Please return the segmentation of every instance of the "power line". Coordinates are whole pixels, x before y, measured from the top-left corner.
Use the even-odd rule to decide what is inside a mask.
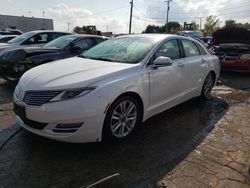
[[[220,14],[215,14],[215,16],[219,16],[230,15],[239,14],[247,12],[250,12],[247,10],[245,11],[240,11],[228,13]],[[193,18],[205,18],[208,16],[188,16],[188,15],[184,17],[169,17],[172,19],[178,19]],[[142,17],[140,18],[146,19],[161,20],[165,20],[164,18],[160,17],[151,17],[153,18],[149,17]]]
[[[145,16],[145,14],[141,12],[143,11],[140,10],[134,5],[135,10],[140,14],[143,16]]]
[[[248,7],[248,5],[250,9],[250,4],[249,3],[245,5],[240,4],[242,5],[234,7],[226,8],[222,8],[217,10],[213,10],[205,9],[208,11],[194,11],[194,13],[186,13],[188,12],[182,13],[174,13],[179,15],[192,14],[200,14],[210,12],[215,12],[220,11],[220,12],[225,10],[225,11],[233,9],[236,9],[244,7]],[[161,7],[154,7],[155,9],[159,9]]]

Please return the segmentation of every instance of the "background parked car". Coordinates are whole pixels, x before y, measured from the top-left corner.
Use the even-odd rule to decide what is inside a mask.
[[[36,46],[40,45],[41,46],[55,39],[64,35],[68,35],[73,33],[63,32],[62,32],[47,30],[40,30],[38,31],[31,31],[23,34],[11,40],[6,43],[1,43],[0,46],[0,51],[4,50],[5,49],[13,48],[17,47],[21,45],[24,46],[32,46],[36,45]]]
[[[48,43],[42,47],[29,47],[17,48],[4,52],[0,57],[0,64],[1,76],[4,77],[18,78],[26,71],[31,68],[39,65],[45,63],[60,59],[72,57],[77,55],[103,41],[109,39],[101,36],[89,35],[80,35],[68,35],[60,37]]]
[[[245,72],[250,72],[250,45],[245,44],[233,43],[229,43],[225,44],[221,44],[216,46],[215,45],[213,49],[214,51],[216,56],[218,56],[220,60],[221,68],[224,71]]]
[[[212,49],[219,58],[220,59],[221,69],[223,71],[245,72],[250,72],[250,31],[246,29],[242,28],[226,28],[218,30],[217,31],[213,33],[213,37],[214,45]]]
[[[19,35],[0,35],[0,43],[5,43],[14,38],[18,36]]]
[[[17,29],[6,28],[5,30],[0,30],[0,35],[19,35],[23,34],[23,32]]]
[[[224,28],[216,31],[212,34],[213,40],[213,44],[216,45],[228,43],[232,43],[249,44],[250,46],[250,30],[242,28]]]
[[[209,36],[205,36],[207,37],[203,37],[201,38],[205,44],[206,44],[208,48],[211,48],[213,44],[213,38]]]

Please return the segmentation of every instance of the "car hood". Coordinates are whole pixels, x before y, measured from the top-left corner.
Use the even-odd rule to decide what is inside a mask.
[[[130,69],[138,68],[141,64],[131,64],[110,62],[100,61],[77,57],[67,59],[49,63],[36,67],[26,72],[21,78],[19,84],[23,90],[59,90],[63,89],[84,87],[88,86],[96,82],[107,78],[125,73]]]
[[[52,53],[60,51],[60,49],[54,48],[35,47],[19,47],[21,46],[13,48],[4,50],[0,55],[0,64],[5,64],[9,66],[14,66],[15,64],[24,61],[26,57],[27,58],[33,55],[33,54],[36,55],[47,53]]]

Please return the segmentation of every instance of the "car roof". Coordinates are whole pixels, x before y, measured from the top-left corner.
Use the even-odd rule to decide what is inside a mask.
[[[43,32],[50,33],[60,33],[71,34],[73,33],[67,32],[58,31],[50,30],[36,30],[32,31],[28,31],[34,33],[34,34],[41,33],[45,33]]]
[[[115,38],[123,38],[127,37],[134,38],[146,38],[151,39],[157,41],[161,41],[169,38],[169,39],[173,38],[180,39],[186,39],[194,41],[197,41],[195,40],[190,37],[182,36],[174,34],[133,34],[131,35],[125,35],[117,37]]]
[[[66,35],[69,36],[75,36],[81,38],[90,37],[94,38],[98,38],[109,39],[109,37],[102,36],[98,35],[82,34],[72,34],[70,35]]]

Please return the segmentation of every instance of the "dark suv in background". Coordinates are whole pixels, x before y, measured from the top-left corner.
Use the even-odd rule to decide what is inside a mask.
[[[84,35],[76,34],[74,35],[68,35],[60,37],[52,41],[41,47],[21,47],[6,51],[0,55],[0,75],[8,80],[12,79],[16,79],[20,78],[23,73],[28,70],[36,66],[56,60],[63,59],[75,56],[79,54],[108,39],[108,38],[102,36],[90,35]]]

